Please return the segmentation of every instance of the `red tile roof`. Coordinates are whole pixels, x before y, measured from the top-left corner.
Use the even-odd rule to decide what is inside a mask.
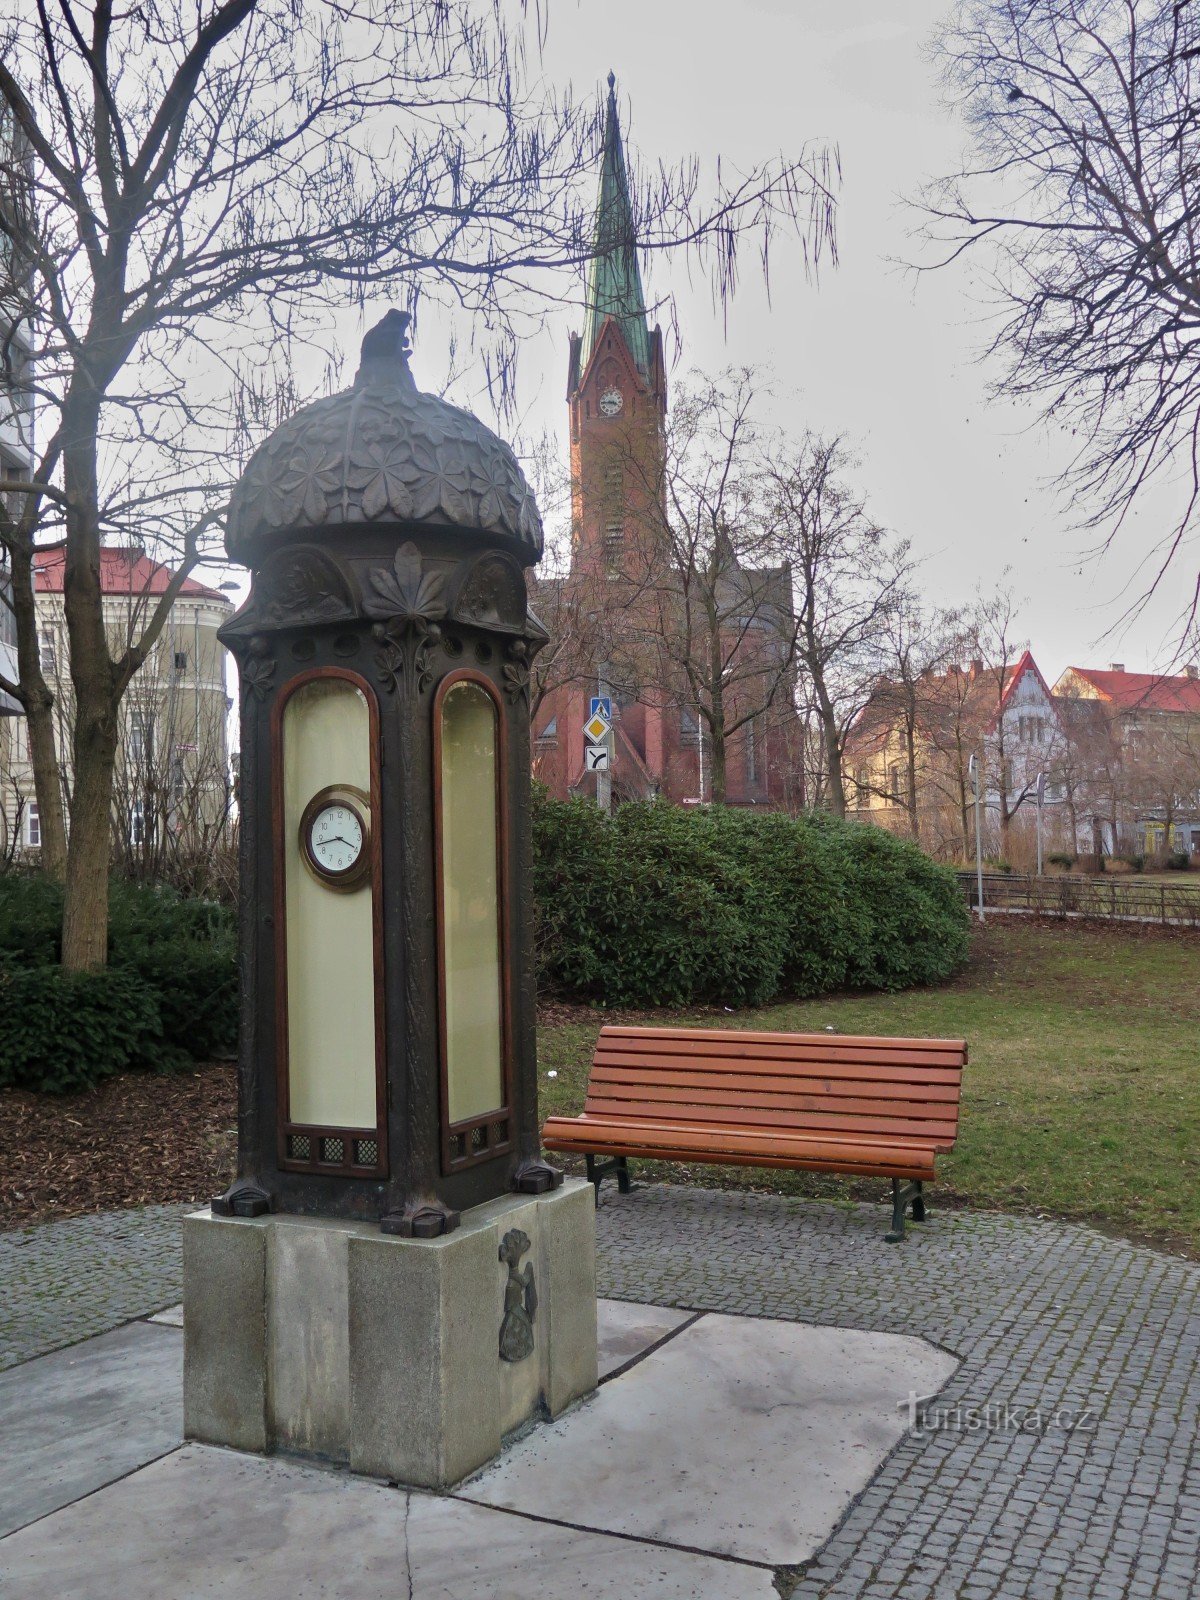
[[[1167,712],[1200,714],[1200,678],[1072,667],[1067,671],[1092,686],[1098,698],[1124,710],[1144,709]]]
[[[163,594],[173,574],[170,569],[147,556],[139,547],[105,546],[101,552],[101,588],[104,595],[129,595],[135,597]],[[58,544],[38,548],[35,560],[37,589],[44,593],[62,593],[65,562],[65,546]],[[226,605],[230,603],[227,596],[189,577],[184,580],[180,590],[180,597],[211,600]]]

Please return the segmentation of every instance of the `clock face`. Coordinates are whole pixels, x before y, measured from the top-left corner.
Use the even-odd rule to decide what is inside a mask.
[[[369,827],[363,811],[342,794],[330,796],[319,795],[310,802],[301,821],[300,842],[303,855],[316,876],[331,887],[350,888],[362,881],[369,864]]]
[[[601,394],[599,403],[602,414],[607,417],[613,417],[619,413],[623,404],[623,397],[620,390],[612,386]]]

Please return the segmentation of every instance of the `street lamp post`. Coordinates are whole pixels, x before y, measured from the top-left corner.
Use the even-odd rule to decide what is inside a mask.
[[[976,754],[972,754],[969,763],[969,773],[973,782],[974,794],[975,843],[977,887],[977,910],[980,921],[984,921],[981,821],[981,764]]]

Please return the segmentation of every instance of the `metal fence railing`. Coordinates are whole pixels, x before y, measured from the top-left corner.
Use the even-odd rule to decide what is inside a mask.
[[[1148,881],[1137,877],[1060,875],[1036,876],[1011,873],[987,873],[983,874],[983,910],[1016,910],[1063,917],[1071,915],[1200,927],[1200,876],[1182,875],[1182,882]],[[977,877],[973,871],[961,871],[957,874],[968,904],[974,908],[978,899]]]

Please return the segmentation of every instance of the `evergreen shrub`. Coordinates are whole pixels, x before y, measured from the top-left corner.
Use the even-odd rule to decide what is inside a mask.
[[[67,973],[60,966],[46,965],[0,973],[0,1085],[56,1093],[88,1087],[118,1071],[131,1067],[153,1068],[165,1064],[161,1020],[155,993],[134,973],[122,970],[93,973]]]
[[[211,901],[186,899],[173,889],[114,880],[110,886],[109,965],[104,973],[71,975],[59,969],[62,887],[40,874],[9,872],[0,878],[0,1083],[58,1091],[81,1087],[131,1065],[167,1070],[234,1051],[237,1032],[236,924],[232,910]],[[39,1037],[38,1006],[45,1007],[44,1024]]]
[[[546,988],[612,1005],[761,1004],[779,997],[804,997],[846,988],[896,989],[945,980],[966,960],[969,917],[955,874],[885,831],[816,814],[800,818],[715,807],[691,810],[660,804],[624,804],[608,819],[589,801],[558,802],[538,791],[534,805],[534,876],[538,918],[539,979]]]

